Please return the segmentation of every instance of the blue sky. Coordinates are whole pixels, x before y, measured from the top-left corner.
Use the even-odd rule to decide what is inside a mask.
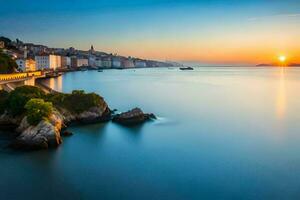
[[[92,43],[96,49],[116,53],[157,59],[184,60],[189,60],[213,62],[213,57],[223,57],[217,62],[234,62],[233,55],[241,47],[249,56],[243,55],[243,59],[237,59],[236,63],[250,61],[250,54],[253,50],[252,41],[262,41],[271,34],[275,37],[268,43],[277,43],[268,49],[279,49],[294,51],[290,39],[300,32],[296,27],[299,23],[300,5],[299,1],[287,0],[283,1],[275,0],[254,1],[230,0],[225,1],[217,0],[213,1],[181,0],[94,0],[87,1],[79,0],[69,1],[65,0],[0,0],[1,4],[0,11],[0,35],[16,38],[30,42],[41,43],[56,47],[68,47],[72,46],[82,49],[88,49]],[[216,50],[224,45],[228,46],[228,54],[224,55]],[[240,42],[240,46],[235,43],[236,39]],[[206,53],[211,51],[211,56]],[[261,52],[262,48],[257,50]]]

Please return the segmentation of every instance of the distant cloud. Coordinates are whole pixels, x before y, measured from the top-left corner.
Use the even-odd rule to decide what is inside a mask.
[[[249,21],[255,21],[267,19],[272,18],[295,18],[300,17],[300,13],[294,13],[292,14],[284,14],[272,15],[266,16],[256,17],[248,18]]]

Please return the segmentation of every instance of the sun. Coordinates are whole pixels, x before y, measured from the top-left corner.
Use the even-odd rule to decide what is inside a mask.
[[[284,63],[286,60],[286,56],[282,55],[278,57],[278,60],[282,63]]]

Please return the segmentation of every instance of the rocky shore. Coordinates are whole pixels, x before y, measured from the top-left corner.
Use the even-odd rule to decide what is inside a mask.
[[[79,124],[102,123],[107,122],[111,120],[116,123],[127,126],[138,125],[156,117],[152,114],[145,114],[141,109],[137,108],[124,113],[114,114],[111,110],[108,105],[102,97],[93,93],[87,94],[82,91],[75,91],[71,94],[64,94],[60,93],[52,94],[45,94],[37,88],[26,86],[22,86],[25,88],[17,88],[15,92],[6,96],[6,102],[2,95],[0,95],[0,108],[4,107],[0,116],[0,129],[9,129],[17,133],[17,136],[10,146],[16,149],[32,150],[45,149],[58,146],[63,142],[62,135],[69,136],[74,135],[66,130],[67,127],[74,124]],[[22,105],[20,106],[21,110],[17,112],[9,107],[12,106],[16,106],[15,104],[11,105],[16,95],[19,99],[15,102],[19,103],[23,100],[23,105],[24,104],[33,98],[42,98],[43,100],[37,102],[50,102],[53,107],[49,116],[45,117],[33,124],[32,123],[32,115],[30,115],[29,111],[22,110]],[[23,97],[28,97],[24,101]]]

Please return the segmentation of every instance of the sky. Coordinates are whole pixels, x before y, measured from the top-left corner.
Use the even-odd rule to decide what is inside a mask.
[[[149,59],[191,62],[215,64],[251,64],[275,62],[280,55],[285,55],[289,62],[300,62],[300,0],[254,0],[250,1],[236,0],[129,0],[22,0],[0,0],[0,35],[6,36],[12,39],[18,38],[23,41],[44,44],[53,47],[73,47],[85,50],[89,49],[92,44],[96,50],[127,56],[139,57]]]

